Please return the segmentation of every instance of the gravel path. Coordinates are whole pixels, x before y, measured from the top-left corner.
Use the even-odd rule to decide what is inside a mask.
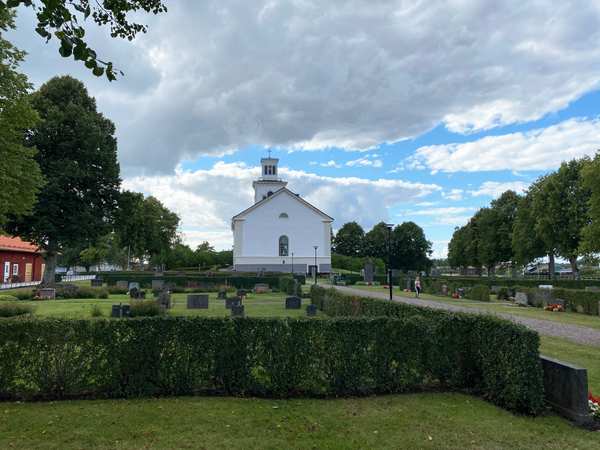
[[[435,309],[480,314],[490,314],[501,317],[526,326],[536,331],[540,334],[550,336],[566,339],[578,343],[600,347],[600,330],[596,329],[540,319],[527,318],[506,313],[498,313],[476,308],[465,307],[437,302],[430,300],[410,298],[407,297],[394,295],[393,297],[394,301],[420,306],[427,306]],[[340,291],[353,295],[376,298],[388,299],[388,294],[381,292],[371,292],[359,289],[343,286],[331,286]]]

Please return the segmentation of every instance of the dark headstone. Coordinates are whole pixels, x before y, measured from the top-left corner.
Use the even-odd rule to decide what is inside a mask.
[[[286,297],[285,302],[285,308],[288,309],[300,309],[301,307],[301,303],[302,301],[300,297],[294,296],[290,296],[292,297]]]
[[[231,316],[234,317],[244,317],[245,315],[245,306],[241,304],[237,304],[239,305],[233,305],[231,309]]]
[[[41,288],[37,290],[37,296],[41,299],[46,300],[51,299],[55,299],[56,297],[56,290],[53,288]]]
[[[542,364],[544,384],[544,388],[546,400],[554,410],[564,417],[569,419],[580,425],[584,425],[589,423],[593,420],[590,414],[588,402],[588,389],[587,370],[564,362],[543,356],[540,359]]]
[[[122,309],[120,304],[113,304],[112,306],[111,313],[111,317],[116,318],[120,318]]]
[[[368,261],[364,263],[364,275],[363,277],[365,282],[372,283],[374,280],[374,266],[372,262]]]
[[[130,305],[124,304],[126,305],[121,305],[121,309],[122,317],[131,317],[131,310]]]
[[[171,296],[169,291],[161,291],[158,296],[157,301],[160,307],[164,308],[165,309],[170,309],[171,307]]]
[[[232,297],[234,298],[226,298],[225,301],[225,307],[228,309],[232,309],[233,306],[238,306],[242,304],[242,302],[241,298],[237,297]]]
[[[317,306],[313,304],[309,304],[306,308],[306,312],[307,316],[316,316],[317,314]]]
[[[208,309],[209,303],[209,298],[208,294],[188,294],[187,297],[187,309]]]
[[[160,279],[153,279],[151,283],[152,283],[151,286],[153,290],[159,290],[163,289],[164,285],[164,280]]]
[[[119,288],[128,289],[129,287],[129,282],[124,280],[120,280],[116,282],[116,286]]]
[[[227,298],[227,292],[223,290],[224,291],[220,291],[218,292],[218,296],[217,298],[222,300]]]
[[[92,279],[91,282],[91,287],[102,287],[103,283],[104,282],[100,279]]]

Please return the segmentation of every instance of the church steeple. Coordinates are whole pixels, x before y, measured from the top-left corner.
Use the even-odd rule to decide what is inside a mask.
[[[269,151],[269,156],[266,158],[261,158],[261,177],[252,183],[255,191],[255,203],[264,199],[287,185],[287,183],[278,177],[278,159],[271,157]]]

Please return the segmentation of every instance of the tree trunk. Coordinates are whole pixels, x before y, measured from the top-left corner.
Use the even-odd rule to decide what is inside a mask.
[[[488,277],[490,278],[495,276],[495,265],[489,265],[487,269],[488,271]]]
[[[553,253],[549,253],[551,254],[548,254],[549,262],[548,267],[549,277],[550,279],[554,279],[555,277],[555,258]]]
[[[45,270],[43,275],[42,284],[44,286],[50,286],[55,284],[55,278],[57,262],[57,253],[48,251],[45,256]]]
[[[577,264],[577,259],[576,257],[572,257],[568,259],[571,266],[573,277],[574,279],[579,280],[580,278],[579,270]]]

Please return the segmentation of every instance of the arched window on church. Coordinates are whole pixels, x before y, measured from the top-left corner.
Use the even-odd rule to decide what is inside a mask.
[[[281,219],[285,219],[289,218],[288,214],[284,212],[282,212],[281,214],[280,212],[279,218]]]
[[[287,236],[284,235],[279,237],[279,256],[288,256],[289,248],[289,241]]]

